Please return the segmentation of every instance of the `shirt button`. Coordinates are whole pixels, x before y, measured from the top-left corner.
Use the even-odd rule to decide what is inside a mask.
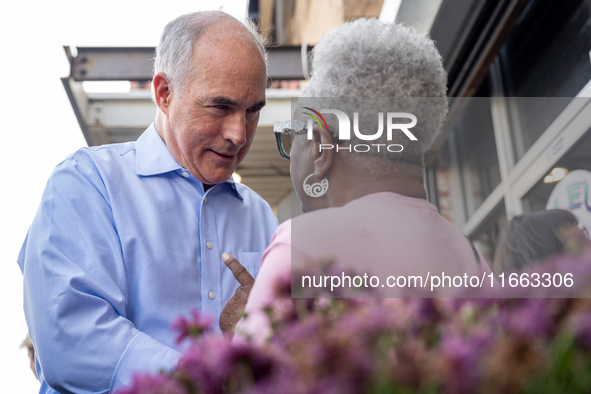
[[[189,177],[189,173],[185,171],[186,172],[182,172],[182,176],[186,178]]]
[[[205,196],[203,200],[206,204],[207,201],[207,197]]]
[[[206,245],[210,250],[213,246],[211,242],[207,242]]]
[[[209,294],[210,299],[214,299],[215,297],[215,293],[212,291],[210,291]]]

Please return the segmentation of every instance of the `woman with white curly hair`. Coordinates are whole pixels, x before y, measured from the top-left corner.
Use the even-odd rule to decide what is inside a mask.
[[[238,324],[236,332],[262,340],[270,331],[264,309],[273,298],[273,281],[293,267],[328,259],[336,262],[343,268],[378,277],[364,286],[376,287],[384,297],[396,296],[396,280],[387,282],[388,277],[396,278],[430,274],[461,275],[477,270],[489,270],[486,263],[466,238],[439,214],[437,208],[427,201],[424,186],[424,155],[438,135],[447,112],[446,77],[441,58],[432,41],[403,26],[372,20],[359,19],[336,28],[321,38],[313,50],[313,75],[299,102],[294,120],[276,124],[276,132],[280,153],[291,160],[292,181],[305,213],[280,225],[262,259],[260,271],[245,308],[247,318]],[[343,132],[345,116],[338,117],[336,108],[351,120],[349,134]],[[226,255],[228,267],[239,267],[231,256]],[[322,287],[332,289],[337,281],[331,278]],[[341,288],[354,287],[343,278]],[[317,282],[310,281],[309,286],[317,286]]]

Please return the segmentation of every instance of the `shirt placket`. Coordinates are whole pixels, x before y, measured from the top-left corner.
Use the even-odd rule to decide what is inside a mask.
[[[212,204],[215,197],[210,193],[206,193],[202,200],[200,209],[201,225],[200,243],[201,247],[201,293],[203,312],[211,316],[218,316],[222,309],[221,272],[219,268],[222,253],[217,234],[217,229],[214,211]]]

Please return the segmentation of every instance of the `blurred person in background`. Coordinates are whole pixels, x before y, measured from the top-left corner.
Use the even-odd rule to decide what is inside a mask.
[[[579,224],[575,216],[566,210],[553,209],[539,211],[516,216],[508,222],[503,232],[495,253],[493,268],[494,272],[498,274],[504,272],[517,272],[528,268],[548,257],[564,253],[578,253],[584,246],[590,244],[587,229],[579,229]]]
[[[231,176],[248,151],[254,137],[261,108],[265,105],[266,73],[265,49],[255,29],[222,12],[198,12],[178,17],[165,27],[155,58],[153,83],[156,119],[136,141],[81,149],[68,157],[55,168],[46,186],[41,203],[18,258],[18,263],[24,276],[24,308],[29,331],[36,348],[36,368],[41,384],[40,393],[108,393],[130,383],[134,372],[153,372],[175,368],[181,353],[170,327],[174,320],[197,306],[201,312],[217,317],[237,286],[232,274],[223,266],[221,255],[226,251],[238,255],[253,275],[278,223],[269,205],[257,194],[243,185],[234,183]]]
[[[337,262],[341,267],[378,276],[384,281],[390,275],[417,275],[428,271],[459,275],[476,270],[488,270],[487,264],[468,239],[439,214],[437,208],[428,201],[424,187],[424,156],[439,133],[447,112],[446,84],[447,80],[440,55],[431,40],[404,26],[372,20],[360,19],[336,28],[321,38],[313,49],[313,75],[302,95],[301,103],[317,103],[318,108],[337,108],[348,113],[358,112],[360,129],[369,130],[376,118],[375,102],[389,104],[388,98],[410,103],[417,125],[411,130],[417,141],[410,141],[400,130],[387,141],[385,133],[375,143],[404,145],[403,152],[393,153],[386,150],[357,153],[342,148],[364,141],[354,136],[350,141],[339,141],[337,135],[339,129],[336,117],[325,115],[327,127],[314,126],[312,139],[307,138],[306,121],[294,120],[280,123],[277,130],[280,154],[291,159],[291,177],[304,213],[280,225],[262,259],[261,268],[246,305],[246,318],[238,324],[235,331],[262,341],[269,332],[269,325],[264,309],[273,297],[273,282],[291,269],[327,258]],[[220,323],[223,332],[230,332],[238,315],[233,311],[224,310]],[[240,273],[239,262],[228,256],[228,266],[236,273]],[[343,98],[342,103],[347,108],[327,107],[333,98]],[[339,149],[320,149],[325,146],[339,144]],[[244,279],[241,286],[251,286],[253,281]],[[295,115],[301,117],[299,107]],[[366,106],[361,111],[357,105]]]
[[[28,334],[27,335],[25,339],[22,343],[21,342],[20,348],[26,348],[28,352],[29,364],[29,366],[31,370],[34,374],[36,378],[38,378],[35,366],[35,351],[34,346]]]

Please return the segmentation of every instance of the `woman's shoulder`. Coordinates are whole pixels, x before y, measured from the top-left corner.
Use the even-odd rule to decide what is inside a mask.
[[[280,224],[279,225],[276,229],[271,242],[278,242],[282,241],[289,240],[291,236],[291,233],[292,219],[288,219]]]

